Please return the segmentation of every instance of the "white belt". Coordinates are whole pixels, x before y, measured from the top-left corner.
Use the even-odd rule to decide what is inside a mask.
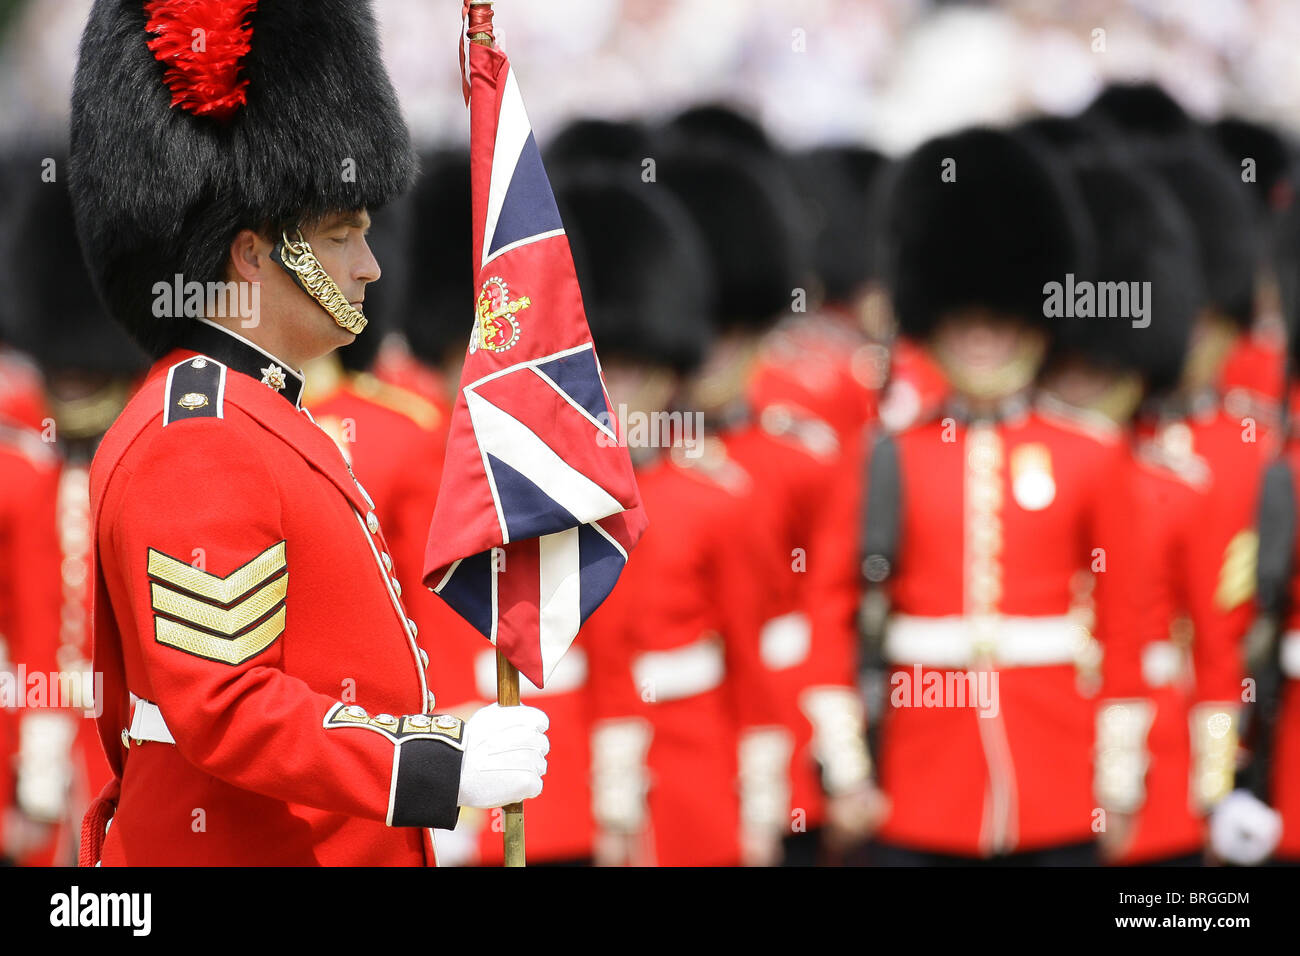
[[[1280,657],[1281,669],[1286,676],[1293,679],[1300,679],[1300,630],[1286,631],[1280,649]]]
[[[134,742],[154,742],[176,744],[169,730],[157,705],[148,701],[131,696],[134,702],[131,725],[126,735]]]
[[[984,622],[965,616],[924,617],[896,614],[890,619],[884,644],[885,658],[892,663],[947,668],[965,668],[978,656],[987,657],[995,664],[1009,666],[1043,666],[1073,664],[1086,645],[1087,630],[1069,615],[1024,617],[1000,616]]]
[[[647,652],[636,657],[632,663],[633,676],[642,698],[653,703],[682,699],[704,693],[721,685],[725,674],[725,655],[720,639],[713,636],[673,650]]]

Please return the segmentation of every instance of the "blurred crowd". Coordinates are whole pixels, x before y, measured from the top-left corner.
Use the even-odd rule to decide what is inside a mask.
[[[558,94],[535,124],[577,269],[588,319],[650,523],[619,581],[543,689],[525,683],[521,698],[549,714],[551,750],[543,795],[526,803],[529,864],[698,865],[1196,864],[1300,861],[1300,605],[1293,609],[1297,459],[1287,330],[1296,322],[1300,215],[1289,103],[1254,96],[1265,83],[1240,65],[1241,38],[1294,15],[1285,4],[1181,5],[1088,3],[941,9],[918,3],[809,3],[804,29],[852,20],[863,29],[797,81],[763,66],[761,31],[734,30],[750,47],[715,51],[679,4],[619,4],[640,31],[615,30],[593,4],[578,35],[520,16],[519,51],[594,43],[608,62],[610,111],[573,118],[592,82],[557,75]],[[0,160],[11,193],[0,219],[0,488],[0,671],[14,676],[0,696],[0,857],[25,866],[74,862],[83,811],[109,775],[94,724],[88,469],[98,443],[149,366],[147,358],[106,319],[83,272],[55,136],[11,147]],[[439,710],[466,717],[496,698],[495,649],[417,581],[440,481],[447,430],[473,317],[468,153],[450,129],[457,79],[404,79],[402,47],[393,43],[394,82],[449,89],[449,101],[407,103],[427,143],[416,189],[375,216],[370,241],[385,274],[366,294],[366,334],[307,369],[304,402],[376,500],[412,616],[426,636]],[[650,110],[619,79],[660,36],[694,37],[698,57],[723,53],[785,91],[751,110],[665,90]],[[1088,65],[1091,19],[1106,14],[1176,38],[1135,53],[1112,26],[1110,48],[1157,73],[1201,50],[1216,65],[1159,83],[1108,82]],[[500,864],[501,814],[463,809],[457,829],[437,832],[443,865]],[[912,111],[964,73],[945,56],[960,47],[987,74],[966,103]],[[1033,83],[987,75],[1001,43],[1017,68],[1059,56]],[[857,81],[875,92],[838,110],[818,93]],[[888,69],[859,59],[874,50],[897,58]],[[708,14],[754,24],[724,2]],[[57,336],[39,317],[63,316]]]

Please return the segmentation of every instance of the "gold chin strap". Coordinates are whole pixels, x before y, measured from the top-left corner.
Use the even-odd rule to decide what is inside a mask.
[[[296,239],[291,240],[286,232],[282,234],[282,241],[274,248],[273,255],[282,267],[286,269],[302,289],[316,300],[341,328],[359,335],[366,326],[368,320],[360,311],[352,307],[340,289],[323,267],[299,229],[295,231]]]

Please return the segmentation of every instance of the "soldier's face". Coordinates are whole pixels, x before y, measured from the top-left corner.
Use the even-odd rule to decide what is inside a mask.
[[[258,314],[251,322],[243,321],[233,328],[276,355],[300,365],[351,342],[356,336],[338,325],[330,314],[296,284],[291,276],[271,256],[277,238],[244,230],[233,240],[229,278],[255,283],[258,287]],[[352,306],[363,310],[366,286],[380,277],[381,271],[365,237],[371,222],[365,210],[332,214],[317,223],[302,226],[302,233],[322,267],[327,271]]]
[[[1031,381],[1045,353],[1046,340],[1044,334],[1016,319],[979,310],[971,310],[947,317],[939,323],[931,339],[931,351],[956,389],[978,398],[993,398],[1013,394]]]

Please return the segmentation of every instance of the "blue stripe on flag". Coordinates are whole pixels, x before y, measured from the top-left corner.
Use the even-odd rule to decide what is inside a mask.
[[[578,526],[579,520],[530,480],[495,456],[487,453],[490,467],[511,541],[520,541]]]
[[[555,383],[594,418],[609,427],[613,427],[607,408],[593,350],[586,349],[537,366],[539,371],[551,378]]]
[[[584,623],[589,616],[604,600],[612,590],[626,562],[622,554],[613,544],[591,525],[584,525],[579,528],[580,602],[581,619]]]
[[[493,613],[491,601],[492,592],[491,571],[491,551],[485,551],[461,560],[453,574],[438,593],[445,601],[485,637],[491,638]]]
[[[530,131],[519,156],[505,196],[488,251],[489,256],[506,245],[543,233],[563,228],[562,223],[534,136]]]

